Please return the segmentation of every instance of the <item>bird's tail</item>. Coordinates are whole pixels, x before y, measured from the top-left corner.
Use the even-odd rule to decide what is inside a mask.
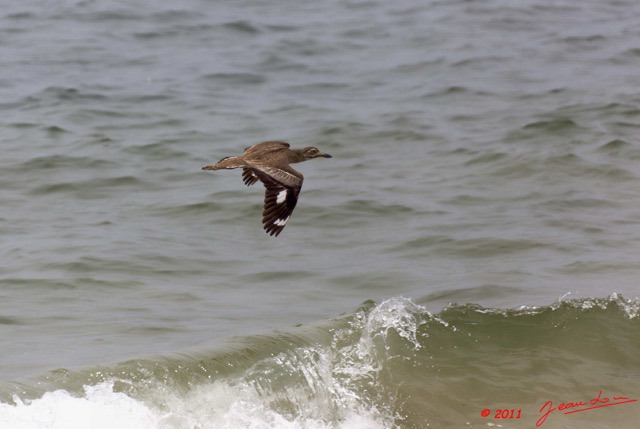
[[[204,170],[233,169],[247,166],[246,162],[239,157],[227,157],[222,159],[214,165],[208,165],[201,168]]]

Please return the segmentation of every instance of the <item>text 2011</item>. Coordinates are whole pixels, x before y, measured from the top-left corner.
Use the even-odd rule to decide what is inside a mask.
[[[521,409],[496,409],[494,417],[496,419],[520,419],[521,417]]]

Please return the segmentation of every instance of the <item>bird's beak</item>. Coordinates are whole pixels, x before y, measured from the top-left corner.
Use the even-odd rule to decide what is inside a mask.
[[[318,156],[319,156],[327,158],[331,158],[333,157],[329,154],[325,153],[319,153]]]

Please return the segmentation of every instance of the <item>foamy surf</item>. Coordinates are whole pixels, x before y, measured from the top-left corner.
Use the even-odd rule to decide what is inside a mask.
[[[96,429],[127,428],[159,428],[163,417],[155,410],[151,409],[141,402],[130,397],[123,393],[113,392],[113,381],[108,381],[92,386],[84,386],[85,394],[81,397],[76,397],[63,389],[45,393],[41,398],[24,402],[18,397],[13,397],[17,405],[0,404],[0,427],[15,429],[70,429],[91,427]]]
[[[85,395],[77,397],[64,390],[48,392],[40,398],[26,403],[15,397],[16,405],[0,404],[0,427],[14,429],[151,429],[240,428],[265,429],[272,428],[295,429],[365,429],[388,428],[375,411],[357,410],[345,410],[343,418],[337,423],[307,416],[290,417],[273,410],[257,393],[247,386],[243,388],[220,382],[198,387],[183,395],[167,391],[164,398],[158,398],[165,404],[161,408],[114,390],[114,381],[106,381],[92,386],[85,386]]]

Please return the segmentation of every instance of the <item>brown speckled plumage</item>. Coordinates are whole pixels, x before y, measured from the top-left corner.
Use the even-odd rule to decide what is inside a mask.
[[[244,183],[249,186],[260,180],[266,188],[263,213],[263,225],[266,232],[273,236],[277,236],[282,232],[296,205],[303,181],[303,175],[288,165],[319,157],[331,158],[331,155],[324,153],[313,147],[308,147],[301,149],[290,149],[289,143],[277,141],[270,141],[257,144],[245,149],[242,155],[224,158],[214,165],[203,166],[203,170],[213,170],[243,168],[242,178]]]

